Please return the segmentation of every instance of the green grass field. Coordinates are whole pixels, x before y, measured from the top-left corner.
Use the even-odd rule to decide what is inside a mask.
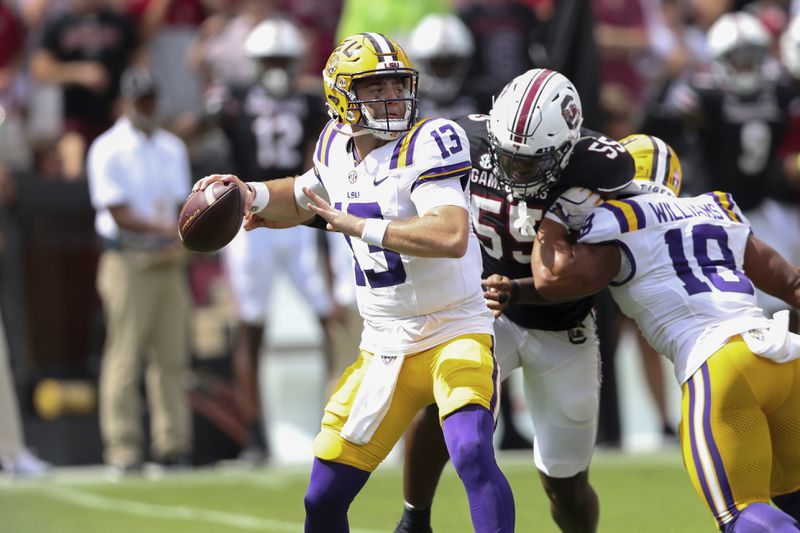
[[[253,470],[229,467],[193,471],[165,476],[140,476],[112,482],[100,469],[64,469],[44,480],[0,480],[0,533],[170,533],[301,532],[304,514],[302,501],[308,475],[308,467],[276,467]],[[691,488],[676,451],[635,455],[597,453],[591,471],[591,479],[600,496],[601,509],[600,531],[610,533],[689,533],[715,530],[710,518]],[[351,508],[350,521],[353,533],[379,533],[392,531],[402,509],[400,466],[383,465],[372,477]],[[501,454],[498,459],[512,486],[516,501],[517,532],[559,533],[549,517],[548,508],[529,454]],[[435,533],[465,533],[471,531],[465,493],[452,467],[447,468],[432,512]]]

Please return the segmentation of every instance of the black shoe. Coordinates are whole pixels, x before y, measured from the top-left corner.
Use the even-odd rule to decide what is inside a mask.
[[[431,513],[431,508],[417,509],[410,509],[405,505],[402,517],[395,529],[393,533],[432,533],[432,529],[430,525]]]
[[[401,520],[396,527],[393,533],[433,533],[432,528],[430,527],[417,527],[410,525],[406,520]]]

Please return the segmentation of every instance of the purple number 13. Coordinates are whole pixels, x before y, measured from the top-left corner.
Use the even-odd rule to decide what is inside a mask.
[[[451,155],[454,155],[463,149],[461,142],[454,128],[449,124],[445,124],[437,130],[443,134],[447,134],[447,139],[451,145],[446,147],[445,143],[445,139],[442,138],[436,130],[429,132],[436,142],[443,159],[445,159]]]
[[[692,240],[694,259],[704,275],[718,291],[754,294],[752,282],[741,272],[737,270],[733,254],[728,245],[728,235],[722,227],[710,224],[698,224],[692,228]],[[684,253],[682,229],[676,228],[666,232],[664,237],[672,260],[674,270],[683,283],[684,288],[689,295],[713,291],[707,283],[696,276],[692,270],[692,266]],[[716,241],[722,257],[718,259],[710,259],[708,252],[708,241]],[[728,272],[728,279],[722,276],[719,271]]]

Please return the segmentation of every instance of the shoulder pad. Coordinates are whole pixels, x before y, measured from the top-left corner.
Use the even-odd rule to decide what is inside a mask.
[[[563,178],[559,184],[560,190],[572,187],[584,187],[601,193],[612,193],[627,186],[633,178],[635,173],[635,166],[632,156],[617,141],[591,131],[592,135],[582,137],[575,146],[572,156],[564,172]]]
[[[314,154],[314,160],[315,164],[325,166],[329,165],[331,149],[334,139],[339,136],[339,132],[343,126],[334,120],[329,120],[322,130],[317,142]]]
[[[413,168],[412,174],[416,176],[412,185],[412,190],[425,181],[456,178],[461,180],[463,189],[466,189],[471,168],[470,144],[464,129],[452,120],[440,118],[421,119],[396,145],[389,162],[389,170]]]
[[[588,243],[599,243],[618,239],[622,234],[646,228],[646,216],[640,205],[633,199],[625,200],[609,200],[594,209],[584,223],[579,235],[579,242]]]
[[[719,191],[714,191],[704,194],[707,196],[711,197],[729,219],[735,222],[747,224],[749,225],[749,222],[742,212],[730,193]]]

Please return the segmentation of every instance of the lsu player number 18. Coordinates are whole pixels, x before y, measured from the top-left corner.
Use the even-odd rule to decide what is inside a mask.
[[[325,97],[331,120],[323,130],[316,145],[313,168],[299,176],[264,182],[245,183],[236,176],[216,174],[202,178],[194,188],[202,189],[217,181],[234,181],[243,193],[249,217],[245,227],[283,227],[321,217],[329,230],[343,233],[352,250],[358,307],[365,323],[358,359],[345,373],[327,405],[314,446],[315,458],[306,497],[306,532],[348,532],[347,509],[372,472],[390,451],[419,409],[435,402],[448,446],[453,452],[453,463],[466,488],[474,529],[479,532],[511,532],[514,528],[514,503],[509,484],[496,464],[492,444],[498,371],[493,352],[492,316],[482,300],[479,242],[469,228],[469,142],[461,126],[449,120],[432,118],[416,121],[417,75],[403,49],[391,39],[379,33],[362,33],[345,38],[332,53],[323,72]]]
[[[630,186],[634,171],[633,159],[618,142],[582,127],[581,101],[573,84],[563,74],[547,69],[532,69],[512,80],[497,97],[489,115],[473,115],[456,121],[466,130],[472,155],[470,194],[472,226],[481,244],[483,282],[488,306],[498,315],[494,325],[497,358],[503,380],[516,368],[523,368],[524,389],[534,430],[534,461],[551,504],[553,518],[563,531],[595,531],[599,514],[597,497],[587,478],[597,430],[599,395],[599,349],[590,297],[562,303],[543,302],[534,291],[530,264],[534,235],[546,211],[562,193],[574,186],[586,187],[605,196],[614,195]],[[429,471],[440,472],[447,460],[447,452],[437,434],[435,412],[427,410],[407,434],[404,492],[407,505],[396,533],[415,533],[429,529],[429,512],[438,476],[430,476]]]
[[[636,322],[648,342],[674,364],[675,375],[682,388],[681,444],[684,460],[694,488],[713,515],[720,530],[728,532],[800,531],[800,446],[800,337],[788,332],[788,310],[767,318],[756,302],[754,285],[796,308],[800,305],[800,271],[757,238],[730,194],[717,191],[690,198],[677,198],[681,180],[679,164],[658,164],[676,156],[672,150],[663,151],[664,142],[647,136],[634,136],[621,141],[638,160],[650,162],[637,168],[636,181],[643,183],[643,194],[606,202],[591,211],[580,230],[578,244],[569,244],[562,225],[562,243],[552,255],[543,254],[538,238],[533,252],[533,271],[537,289],[546,299],[566,299],[588,295],[608,285],[621,310]],[[563,220],[557,212],[548,212],[548,219]],[[772,497],[782,511],[768,504]]]

